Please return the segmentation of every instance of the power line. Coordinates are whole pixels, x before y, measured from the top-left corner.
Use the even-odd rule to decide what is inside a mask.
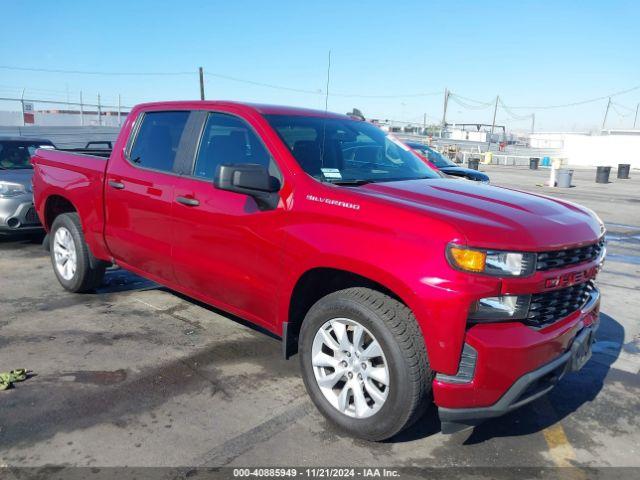
[[[280,85],[256,81],[215,73],[205,72],[205,76],[218,78],[231,81],[279,90],[323,96],[327,93],[321,89],[312,90],[308,89],[303,89]],[[356,93],[337,93],[333,92],[329,95],[333,97],[358,98],[407,98],[439,95],[443,92],[439,91],[436,92],[400,94],[386,95],[372,95]]]
[[[500,100],[499,98],[499,103],[503,110],[514,120],[527,120],[531,119],[533,114],[524,115],[520,115],[516,114],[509,109],[504,103],[501,98]]]
[[[9,70],[34,72],[55,73],[71,74],[92,75],[117,76],[165,76],[188,75],[196,75],[198,71],[185,71],[163,72],[118,72],[96,71],[72,70],[52,69],[10,66],[0,65],[0,69]]]
[[[465,100],[468,102],[476,103],[482,105],[486,106],[490,106],[494,105],[495,101],[496,100],[492,100],[487,102],[477,100],[459,95],[457,94],[451,93],[451,95],[455,96],[460,99]]]
[[[459,105],[466,109],[475,110],[483,110],[488,108],[494,105],[495,101],[487,104],[483,103],[480,105],[472,105],[466,102],[461,100],[462,97],[456,94],[450,93],[449,98]]]
[[[640,85],[638,85],[633,87],[598,97],[580,101],[562,104],[554,105],[534,106],[536,105],[522,106],[510,106],[510,108],[515,109],[551,109],[568,107],[581,105],[595,102],[607,99],[608,98],[625,94],[630,92],[635,91],[640,89]]]
[[[122,71],[76,70],[54,69],[0,65],[0,69],[29,72],[42,72],[51,73],[106,76],[189,76],[198,74],[197,70],[187,71],[126,72]],[[640,84],[632,87],[609,94],[584,100],[567,103],[551,105],[529,105],[507,106],[501,99],[500,104],[515,119],[529,118],[530,114],[524,117],[508,111],[510,109],[516,110],[520,109],[539,110],[563,108],[577,106],[600,101],[609,98],[629,93],[640,89]],[[255,81],[217,73],[206,72],[205,76],[279,90],[316,95],[326,95],[321,89],[311,90]],[[373,95],[358,93],[330,93],[334,97],[373,99],[414,98],[440,95],[442,91],[426,92],[401,94]],[[474,110],[482,110],[494,106],[494,100],[486,102],[466,97],[450,92],[450,98],[463,108]],[[616,103],[615,105],[631,112],[635,109]],[[41,88],[39,91],[44,92]]]
[[[0,69],[21,71],[51,73],[91,75],[120,76],[168,76],[197,75],[199,71],[181,71],[147,72],[97,71],[73,70],[53,69],[9,66],[5,65],[0,65]],[[325,95],[321,89],[315,90],[303,89],[250,80],[222,74],[216,73],[205,72],[205,76],[212,77],[258,86],[281,90],[318,95]],[[331,96],[340,97],[367,98],[403,98],[422,97],[440,95],[441,91],[434,92],[381,95],[372,95],[356,93],[332,93]]]
[[[635,111],[635,108],[629,107],[616,102],[611,102],[617,106],[631,112]]]
[[[616,114],[621,117],[626,118],[624,117],[629,117],[633,112],[633,110],[627,113],[623,113],[616,107],[621,107],[628,108],[611,101],[611,107]]]

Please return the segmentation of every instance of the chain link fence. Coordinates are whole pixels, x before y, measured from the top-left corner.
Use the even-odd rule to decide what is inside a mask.
[[[57,126],[91,126],[120,127],[124,121],[131,107],[125,106],[118,100],[116,104],[103,104],[98,94],[95,103],[84,102],[81,95],[78,102],[29,97],[0,96],[0,126],[13,127],[44,126],[50,127]]]

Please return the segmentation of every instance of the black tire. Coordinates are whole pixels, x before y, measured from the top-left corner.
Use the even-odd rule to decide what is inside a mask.
[[[66,290],[77,293],[85,292],[93,290],[99,286],[102,282],[107,264],[99,260],[93,259],[93,267],[92,262],[91,254],[84,238],[80,221],[78,214],[74,212],[61,214],[55,218],[49,235],[50,249],[50,256],[54,272],[59,282]],[[66,228],[71,235],[75,248],[77,261],[74,275],[69,279],[63,278],[56,265],[54,250],[54,243],[57,230],[63,227]]]
[[[358,287],[338,291],[323,297],[309,310],[302,324],[299,340],[300,360],[304,383],[312,400],[320,411],[330,422],[351,435],[371,441],[380,441],[390,438],[417,420],[426,410],[430,401],[431,385],[433,374],[429,366],[423,336],[411,311],[401,302],[376,290]],[[312,363],[312,347],[316,333],[329,319],[346,318],[357,322],[371,332],[380,345],[388,363],[390,381],[388,397],[378,412],[367,418],[356,418],[342,413],[329,402],[320,389],[316,380]]]

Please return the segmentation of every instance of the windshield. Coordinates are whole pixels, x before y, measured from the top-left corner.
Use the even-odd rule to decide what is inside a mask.
[[[428,158],[429,161],[439,168],[449,167],[452,166],[456,166],[456,164],[446,157],[440,153],[424,145],[419,145],[413,144],[412,148],[417,151],[424,156]]]
[[[373,182],[433,178],[439,178],[439,174],[433,171],[407,147],[372,124],[362,121],[350,119],[279,115],[266,115],[267,120],[289,148],[299,164],[307,173],[318,180],[336,183],[363,182]]]
[[[49,147],[53,146],[49,144],[14,141],[0,141],[0,170],[32,169],[32,166],[30,162],[31,156],[35,153],[36,149],[40,148],[44,146]]]

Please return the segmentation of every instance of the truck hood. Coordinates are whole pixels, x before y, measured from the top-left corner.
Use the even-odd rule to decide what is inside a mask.
[[[417,210],[428,216],[446,222],[454,227],[465,236],[469,245],[481,247],[501,249],[532,250],[554,249],[596,241],[604,231],[601,223],[593,212],[581,206],[552,198],[505,188],[471,182],[464,182],[441,179],[428,179],[367,184],[353,189],[363,194]]]

